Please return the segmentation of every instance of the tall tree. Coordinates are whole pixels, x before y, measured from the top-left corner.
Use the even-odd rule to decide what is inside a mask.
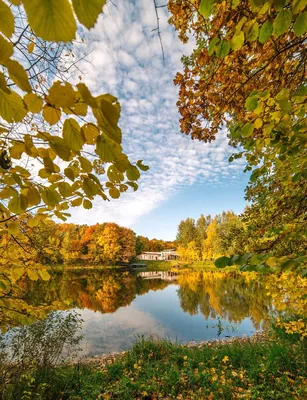
[[[187,218],[187,219],[180,222],[178,228],[177,235],[176,239],[179,244],[180,245],[186,247],[188,246],[188,243],[197,239],[197,233],[195,224],[195,220],[191,218]]]

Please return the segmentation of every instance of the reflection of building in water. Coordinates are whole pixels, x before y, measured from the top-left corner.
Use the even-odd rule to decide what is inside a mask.
[[[139,259],[142,260],[163,260],[167,261],[180,259],[179,258],[179,256],[177,252],[173,249],[169,249],[167,250],[163,250],[160,252],[144,252],[136,257]]]
[[[138,276],[143,278],[144,279],[160,279],[164,280],[173,281],[177,280],[178,276],[178,274],[174,272],[164,271],[150,271],[146,272],[140,272],[139,271]]]

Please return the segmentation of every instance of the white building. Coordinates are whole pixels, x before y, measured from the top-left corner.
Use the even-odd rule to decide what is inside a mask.
[[[144,252],[136,257],[139,259],[142,260],[163,260],[167,261],[174,260],[178,260],[179,258],[179,256],[177,252],[173,249],[166,249],[168,250],[163,250],[160,252]]]

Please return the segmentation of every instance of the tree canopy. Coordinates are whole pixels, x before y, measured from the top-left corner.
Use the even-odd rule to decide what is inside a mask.
[[[280,257],[275,266],[304,270],[306,249],[307,171],[306,100],[307,96],[306,75],[306,42],[307,20],[306,1],[286,1],[244,0],[240,1],[170,0],[168,6],[171,13],[170,23],[174,25],[182,41],[187,42],[192,35],[197,42],[191,55],[182,57],[184,71],[176,75],[175,82],[179,87],[178,109],[181,115],[181,131],[193,138],[207,142],[213,141],[221,128],[227,127],[230,144],[236,148],[236,152],[230,157],[230,162],[243,156],[246,161],[245,171],[251,171],[250,181],[245,195],[251,205],[245,214],[245,219],[253,237],[253,252]],[[250,255],[243,264],[250,259]]]

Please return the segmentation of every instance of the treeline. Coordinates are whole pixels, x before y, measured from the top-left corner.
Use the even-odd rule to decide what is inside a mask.
[[[116,223],[107,223],[97,224],[90,226],[86,225],[68,224],[57,224],[52,221],[45,221],[43,226],[29,228],[24,220],[24,232],[28,231],[27,236],[32,240],[25,244],[30,250],[35,261],[44,264],[109,264],[111,265],[130,262],[136,258],[136,256],[144,251],[160,251],[166,248],[170,248],[174,246],[174,242],[166,242],[162,240],[152,239],[151,240],[146,237],[136,235],[131,229],[117,225]]]
[[[208,215],[206,216],[202,215],[196,220],[189,218],[180,222],[178,227],[177,240],[178,245],[177,250],[182,260],[187,261],[211,261],[221,256],[226,255],[239,254],[244,252],[247,248],[245,228],[242,219],[232,211],[224,212],[215,216]]]

